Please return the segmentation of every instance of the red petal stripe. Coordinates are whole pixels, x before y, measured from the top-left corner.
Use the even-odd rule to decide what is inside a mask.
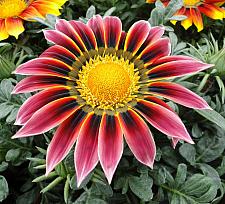
[[[51,58],[45,57],[40,57],[42,58],[37,58],[29,61],[19,66],[14,72],[15,74],[32,75],[50,75],[67,78],[68,76],[68,74],[73,68],[65,63],[59,60]]]
[[[77,60],[77,57],[67,49],[59,45],[55,45],[51,47],[44,51],[40,56],[41,57],[46,57],[55,58],[71,66],[73,63],[73,62]]]
[[[101,118],[101,116],[94,115],[93,113],[90,113],[87,117],[85,121],[84,121],[80,131],[75,149],[74,156],[75,162],[75,166],[77,178],[77,185],[79,186],[89,173],[94,169],[98,162],[98,139],[99,129]]]
[[[83,123],[86,113],[81,109],[79,109],[73,114],[59,126],[50,143],[47,150],[46,163],[46,175],[48,175],[55,167],[58,164],[64,159],[71,149],[75,142],[77,138],[80,128]]]
[[[55,26],[56,30],[57,30],[63,33],[72,39],[82,52],[87,51],[86,47],[80,36],[78,34],[70,23],[70,22],[67,21],[63,19],[59,19],[61,20],[58,20]]]
[[[12,94],[24,93],[36,91],[42,89],[58,86],[66,86],[66,82],[69,81],[65,79],[60,77],[48,76],[29,76],[31,77],[27,77],[19,82],[14,88]],[[74,84],[75,86],[75,81]]]
[[[78,21],[77,21],[71,20],[73,21],[69,21],[69,22],[80,37],[85,45],[87,49],[87,50],[96,49],[97,49],[97,44],[94,33],[93,32],[91,28],[82,22]]]
[[[129,51],[133,53],[134,56],[136,53],[139,49],[146,39],[149,33],[150,29],[150,24],[146,21],[142,20],[133,24],[131,28],[129,30],[126,37],[124,48],[125,51]]]
[[[123,31],[122,31],[119,43],[118,47],[118,51],[119,50],[124,48],[124,45],[127,33]]]
[[[152,125],[159,130],[165,134],[171,137],[174,137],[185,141],[190,143],[194,143],[193,142],[184,125],[179,117],[172,111],[171,111],[164,107],[155,103],[144,100],[139,100],[139,101],[135,107],[140,114]]]
[[[201,109],[209,109],[209,107],[205,100],[204,100],[196,94],[184,87],[178,84],[177,84],[170,82],[154,82],[149,84],[149,92],[152,94],[158,95],[164,97],[182,105],[192,108]]]
[[[114,17],[108,16],[104,18],[103,23],[104,21],[105,35],[105,43],[107,47],[112,47],[117,49],[119,44],[121,34],[122,30],[122,24],[119,18],[118,17]]]
[[[18,138],[30,136],[44,133],[55,127],[65,120],[72,114],[73,114],[78,106],[78,105],[75,98],[73,97],[65,97],[67,98],[62,98],[49,103],[34,113],[34,114],[30,119],[13,137],[14,138]]]
[[[160,99],[156,97],[152,96],[145,96],[145,97],[144,99],[151,102],[158,104],[162,106],[175,113],[176,114],[172,108],[166,103]],[[175,148],[177,143],[178,143],[179,139],[172,137],[171,136],[172,141],[172,145],[174,149]]]
[[[93,31],[95,35],[95,39],[96,37],[98,47],[105,47],[105,36],[104,25],[102,17],[99,15],[97,15],[93,17],[88,21],[87,25],[93,30]]]
[[[144,61],[145,65],[146,66],[153,63],[156,60],[169,55],[171,51],[171,47],[170,40],[167,38],[162,38],[153,43],[142,51],[142,52],[139,56],[140,59]]]
[[[147,37],[145,41],[142,45],[139,51],[137,52],[139,53],[145,49],[147,47],[156,41],[161,38],[164,33],[165,29],[163,26],[156,26],[151,28]]]
[[[102,118],[101,124],[100,127],[98,143],[98,153],[100,162],[106,176],[109,183],[111,183],[111,181],[117,166],[121,158],[123,150],[123,137],[121,128],[119,124],[119,121],[117,116],[115,116],[104,114]]]
[[[129,147],[137,159],[137,160],[146,165],[152,168],[153,168],[154,159],[156,154],[156,149],[155,145],[154,140],[148,127],[144,121],[136,112],[132,110],[128,110],[127,112],[121,113],[119,115],[119,120],[127,143]]]
[[[20,108],[18,112],[15,124],[18,125],[24,125],[32,116],[35,112],[47,104],[51,102],[60,98],[67,97],[70,95],[68,89],[60,87],[55,87],[57,88],[53,88],[45,90],[34,95],[26,100]]]
[[[148,75],[151,80],[158,80],[167,78],[171,78],[175,77],[182,76],[193,73],[196,73],[200,71],[204,70],[213,66],[214,65],[206,64],[205,63],[192,59],[194,60],[184,60],[172,61],[158,65],[147,72]]]
[[[81,51],[75,42],[69,37],[63,33],[57,30],[45,30],[44,32],[43,30],[46,39],[51,42],[55,44],[60,45],[63,47],[64,47],[70,51],[77,56],[79,56],[83,53]]]

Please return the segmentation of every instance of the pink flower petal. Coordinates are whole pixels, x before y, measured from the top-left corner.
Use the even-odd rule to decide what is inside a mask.
[[[45,58],[37,58],[29,61],[19,66],[14,72],[15,74],[30,75],[45,75],[56,76],[66,78],[68,78],[68,74],[72,69],[72,67],[61,61],[56,59],[44,57]]]
[[[90,19],[89,20],[87,23],[87,24],[92,30],[95,36],[97,43],[98,47],[105,47],[105,33],[103,20],[101,16],[100,15],[96,15],[94,16]]]
[[[70,66],[72,66],[73,62],[77,60],[77,57],[71,52],[67,49],[59,45],[54,45],[50,47],[41,54],[40,57],[45,57],[54,58],[59,60],[62,61]]]
[[[158,80],[171,78],[175,77],[182,76],[198,72],[209,68],[213,66],[214,65],[202,63],[203,62],[192,59],[193,60],[185,60],[187,59],[183,60],[171,61],[160,64],[156,61],[155,63],[158,64],[158,65],[154,67],[154,64],[151,65],[152,68],[147,72],[149,79],[154,80]]]
[[[144,61],[145,65],[146,66],[153,63],[156,60],[169,55],[171,51],[171,47],[170,40],[167,38],[162,38],[158,40],[151,44],[143,50],[139,56],[140,59]]]
[[[127,112],[121,113],[119,114],[119,118],[122,129],[127,143],[129,147],[137,159],[137,160],[153,169],[153,165],[156,153],[156,149],[155,145],[154,140],[150,131],[150,130],[147,125],[144,121],[136,112],[132,110],[128,110]]]
[[[205,100],[204,100],[199,96],[181,85],[170,82],[153,82],[149,84],[149,93],[164,97],[175,102],[188,107],[198,109],[210,109],[210,108],[206,102]]]
[[[91,113],[87,117],[83,124],[80,131],[75,149],[74,156],[76,173],[77,177],[77,185],[79,186],[89,173],[94,169],[98,162],[98,141],[99,129],[101,120],[101,116],[93,115],[95,114]]]
[[[163,26],[156,26],[151,28],[147,37],[145,41],[142,45],[138,52],[139,53],[140,53],[147,47],[153,43],[161,38],[164,33],[165,29]]]
[[[75,56],[79,56],[83,53],[81,51],[75,42],[68,36],[61,32],[57,30],[45,30],[44,32],[43,30],[46,40],[48,40],[48,41],[61,46],[64,47],[74,54]]]
[[[87,51],[86,47],[83,41],[79,35],[70,23],[70,22],[67,21],[63,19],[59,19],[56,24],[55,26],[56,30],[57,30],[63,33],[73,40],[78,47],[79,47],[80,51],[84,52]]]
[[[109,183],[110,184],[115,171],[118,164],[121,158],[123,150],[123,137],[120,125],[119,124],[118,117],[116,116],[108,115],[104,114],[101,122],[99,134],[98,145],[98,149],[99,159],[102,167]]]
[[[144,100],[139,100],[136,106],[135,107],[138,112],[153,126],[165,134],[171,137],[174,137],[183,140],[192,144],[194,143],[186,129],[180,118],[172,111],[162,106],[155,103]]]
[[[24,93],[36,91],[42,89],[49,88],[53,87],[58,86],[66,87],[67,85],[66,84],[68,80],[65,79],[60,77],[50,76],[29,76],[31,77],[27,77],[22,80],[15,86],[13,91],[12,94]],[[74,83],[75,85],[75,82]]]
[[[48,175],[55,167],[58,164],[64,159],[71,149],[74,144],[76,140],[82,124],[84,119],[87,114],[81,109],[79,109],[73,114],[59,126],[50,143],[47,150],[46,163],[46,175]]]
[[[75,98],[73,97],[65,97],[67,98],[62,98],[49,103],[34,113],[34,115],[28,121],[12,138],[18,138],[30,136],[44,133],[55,127],[65,120],[72,114],[73,114],[78,106],[78,105]]]
[[[127,34],[126,37],[124,48],[125,51],[133,52],[132,53],[134,56],[136,53],[139,49],[146,39],[151,28],[149,23],[147,21],[141,20],[132,25]]]
[[[122,24],[119,18],[117,17],[108,16],[103,19],[105,31],[105,43],[108,48],[111,47],[116,48],[117,50],[119,43],[120,39],[122,30]]]
[[[70,96],[69,91],[70,90],[62,87],[55,87],[57,88],[53,88],[45,90],[34,95],[27,99],[20,108],[18,112],[16,120],[15,125],[24,125],[32,116],[35,112],[47,104],[51,102],[60,98],[66,97]]]
[[[84,43],[86,47],[87,50],[96,49],[97,49],[97,44],[94,33],[93,32],[91,28],[87,25],[80,21],[76,21],[73,20],[69,21],[69,22],[77,33]]]

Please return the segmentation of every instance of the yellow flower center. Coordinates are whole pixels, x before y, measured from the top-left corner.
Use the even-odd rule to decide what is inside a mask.
[[[182,0],[184,1],[184,5],[187,7],[191,7],[198,6],[201,2],[201,0]]]
[[[23,0],[0,0],[0,18],[1,18],[16,17],[20,15],[27,7],[28,6],[27,1]]]
[[[134,70],[134,64],[124,59],[120,59],[114,55],[105,55],[103,56],[98,56],[94,59],[91,59],[82,69],[79,73],[79,78],[77,81],[77,89],[80,93],[81,97],[85,100],[87,104],[94,108],[113,110],[124,106],[135,98],[139,88],[138,82],[140,78],[139,76],[139,72]]]

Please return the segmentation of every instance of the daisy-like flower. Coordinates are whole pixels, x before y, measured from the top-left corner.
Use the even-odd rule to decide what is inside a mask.
[[[225,10],[219,6],[224,5],[225,1],[223,0],[183,0],[183,1],[184,6],[173,15],[184,15],[188,17],[185,20],[181,21],[181,25],[187,30],[193,23],[197,28],[198,32],[199,32],[204,29],[203,28],[203,23],[202,14],[204,14],[210,18],[213,19],[218,19],[222,20],[225,16]],[[169,4],[170,0],[162,0],[162,1],[166,7]],[[147,3],[153,3],[156,1],[154,0],[147,0]],[[177,21],[172,20],[174,21],[170,21],[175,25]]]
[[[167,104],[159,98],[163,97],[191,108],[204,109],[210,108],[203,99],[194,93],[180,85],[164,80],[197,72],[208,68],[212,65],[203,63],[192,58],[184,56],[170,56],[170,42],[168,38],[162,38],[164,27],[151,27],[147,21],[140,20],[132,26],[127,33],[123,31],[120,19],[116,17],[102,17],[98,15],[90,19],[87,24],[77,21],[68,21],[61,19],[56,24],[55,30],[44,31],[46,39],[55,44],[42,53],[39,58],[28,61],[17,68],[15,74],[32,75],[24,79],[17,84],[13,93],[22,93],[43,90],[29,98],[21,107],[17,116],[16,125],[24,125],[12,138],[19,138],[41,134],[59,125],[47,150],[46,169],[46,174],[52,171],[56,165],[64,159],[76,141],[74,157],[78,186],[83,180],[95,167],[99,161],[110,184],[123,152],[123,136],[134,155],[140,162],[152,168],[156,152],[155,143],[147,123],[159,130],[173,139],[174,147],[179,139],[193,144],[193,142],[180,118]]]
[[[56,15],[56,16],[60,15],[59,8],[60,10],[61,6],[68,0],[0,0],[0,41],[8,38],[10,35],[15,37],[17,40],[18,36],[24,31],[23,20],[29,21],[36,17],[43,18],[48,14]]]

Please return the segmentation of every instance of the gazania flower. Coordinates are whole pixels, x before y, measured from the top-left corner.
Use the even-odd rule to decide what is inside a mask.
[[[17,38],[24,30],[23,24],[23,20],[27,20],[27,21],[31,20],[36,17],[43,18],[48,14],[52,14],[57,16],[60,15],[59,8],[60,10],[61,6],[68,0],[1,0],[0,3],[0,41],[6,39],[11,35],[11,36],[15,36]]]
[[[225,16],[225,10],[222,8],[220,8],[221,5],[225,3],[225,1],[223,0],[183,0],[183,2],[184,6],[174,14],[177,15],[184,15],[188,17],[185,20],[181,21],[181,25],[186,29],[188,29],[193,23],[197,28],[197,29],[199,33],[202,29],[203,31],[203,26],[202,13],[209,17],[209,18],[222,20]],[[162,1],[166,7],[170,1],[171,0],[162,0]],[[148,3],[153,3],[156,1],[154,0],[147,0]],[[178,21],[170,21],[174,24]]]
[[[49,30],[44,32],[46,39],[55,44],[41,54],[39,58],[31,60],[18,67],[15,74],[32,75],[20,81],[14,89],[14,93],[21,93],[42,90],[31,97],[23,104],[18,113],[16,125],[24,125],[13,138],[18,138],[41,134],[59,125],[47,150],[46,169],[46,174],[53,170],[56,165],[64,159],[76,141],[74,156],[78,186],[85,177],[93,170],[99,161],[110,184],[123,152],[123,136],[134,155],[140,162],[152,168],[156,152],[154,140],[147,123],[172,138],[174,147],[179,139],[193,144],[193,142],[180,118],[167,104],[159,98],[163,97],[188,107],[200,109],[210,108],[206,102],[199,96],[180,85],[164,80],[197,72],[206,69],[212,66],[185,56],[170,56],[170,43],[168,38],[162,38],[164,31],[163,27],[151,27],[147,21],[140,20],[132,26],[127,33],[123,31],[120,19],[116,17],[107,17],[103,19],[98,15],[89,20],[87,24],[77,21],[58,20],[55,30]]]

